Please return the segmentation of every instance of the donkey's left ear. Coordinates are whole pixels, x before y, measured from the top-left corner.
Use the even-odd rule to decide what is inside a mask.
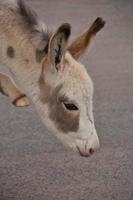
[[[59,70],[61,62],[63,61],[65,52],[66,50],[67,43],[71,32],[71,28],[70,24],[66,23],[65,23],[61,25],[58,29],[51,37],[50,42],[49,40],[48,54],[48,58],[50,63],[55,66],[56,69]]]
[[[100,30],[104,27],[105,23],[105,22],[102,18],[98,17],[85,32],[81,33],[82,34],[78,36],[72,43],[68,48],[68,50],[73,57],[74,58],[77,60],[78,58],[79,60],[81,56],[82,57],[85,52],[90,45],[91,43],[91,41]]]

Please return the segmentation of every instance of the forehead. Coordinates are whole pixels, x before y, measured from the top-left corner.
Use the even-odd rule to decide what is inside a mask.
[[[92,82],[91,79],[88,74],[84,66],[80,63],[73,59],[71,55],[68,53],[66,53],[65,58],[65,67],[64,72],[65,76],[64,80],[63,89],[68,95],[73,96],[85,97],[87,98],[88,97],[92,94],[93,88]]]

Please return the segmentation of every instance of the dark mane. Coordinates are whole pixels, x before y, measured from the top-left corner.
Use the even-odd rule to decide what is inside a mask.
[[[19,11],[19,15],[23,18],[24,22],[31,31],[34,44],[36,45],[37,51],[38,53],[39,51],[39,55],[41,55],[44,53],[42,52],[47,53],[48,49],[48,45],[50,37],[51,37],[51,33],[50,33],[45,25],[45,24],[42,23],[38,17],[38,16],[35,11],[28,6],[24,1],[25,0],[17,0],[18,7]]]
[[[23,0],[19,0],[17,1],[20,15],[22,16],[27,24],[31,26],[37,25],[37,21],[38,17],[35,11],[33,11],[28,5],[27,6]]]

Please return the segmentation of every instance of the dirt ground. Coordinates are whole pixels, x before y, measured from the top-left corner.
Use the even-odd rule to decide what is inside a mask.
[[[83,158],[75,154],[68,150],[44,128],[33,107],[22,109],[17,109],[12,106],[6,97],[0,95],[0,200],[133,200],[133,0],[87,0],[27,0],[36,10],[38,14],[51,29],[55,30],[57,26],[64,22],[69,22],[72,26],[72,39],[90,25],[95,18],[99,16],[104,18],[107,22],[105,27],[97,36],[95,42],[83,61],[94,83],[95,90],[94,97],[94,113],[97,130],[101,143],[101,148],[95,155],[89,158]]]

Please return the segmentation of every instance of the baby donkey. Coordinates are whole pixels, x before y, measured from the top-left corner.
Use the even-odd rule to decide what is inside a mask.
[[[44,23],[38,19],[37,14],[21,0],[0,0],[0,64],[8,68],[11,74],[11,78],[5,74],[0,73],[0,89],[1,93],[9,97],[14,105],[20,107],[29,105],[29,98],[35,106],[38,113],[47,128],[65,144],[83,156],[90,156],[99,146],[99,141],[95,127],[93,115],[93,105],[92,101],[93,95],[93,84],[84,66],[78,62],[90,44],[93,37],[103,28],[105,23],[101,18],[97,18],[88,29],[84,32],[71,43],[69,44],[68,40],[71,32],[71,26],[67,23],[62,24],[54,33],[50,33]]]

